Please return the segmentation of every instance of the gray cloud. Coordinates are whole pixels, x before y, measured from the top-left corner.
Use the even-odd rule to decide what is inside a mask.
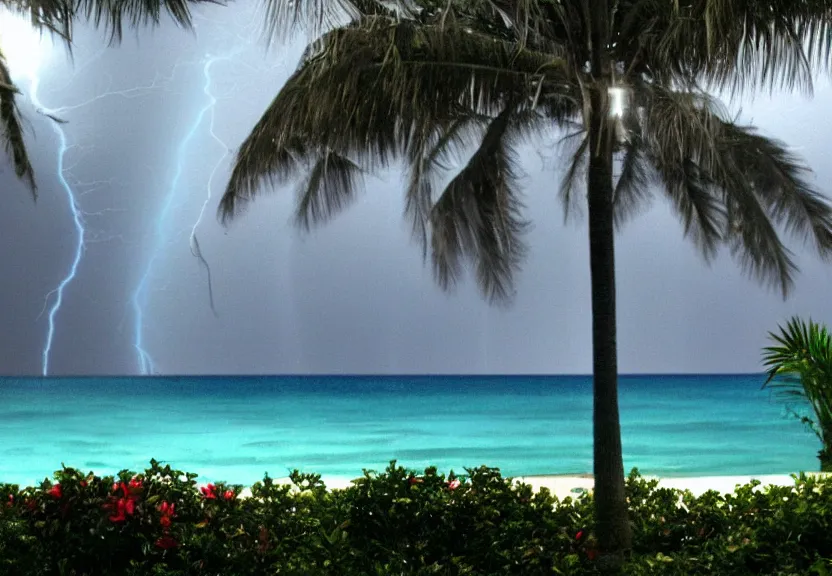
[[[149,279],[144,319],[144,343],[158,370],[165,373],[587,373],[591,368],[588,253],[585,222],[565,225],[557,196],[557,158],[548,146],[523,149],[531,252],[519,279],[516,301],[507,309],[491,308],[479,298],[472,281],[445,295],[436,286],[402,218],[401,180],[395,169],[370,180],[358,203],[327,226],[305,235],[291,226],[293,194],[290,188],[265,195],[226,230],[215,219],[216,201],[228,175],[229,158],[219,168],[207,212],[197,231],[201,251],[212,267],[217,318],[209,310],[205,271],[190,251],[189,236],[206,196],[209,173],[225,151],[209,134],[207,116],[196,129],[188,147],[179,147],[208,100],[203,91],[203,60],[238,49],[245,41],[235,35],[251,15],[239,6],[207,10],[194,35],[168,26],[127,39],[120,48],[101,50],[101,34],[87,31],[79,37],[74,70],[59,53],[42,73],[41,100],[49,107],[72,106],[103,93],[133,88],[128,97],[113,95],[64,113],[70,145],[65,161],[88,227],[87,244],[76,278],[66,289],[56,325],[51,364],[53,374],[119,374],[139,371],[131,297],[153,253],[154,241],[163,240]],[[623,372],[744,372],[757,370],[766,332],[793,313],[830,321],[832,310],[827,294],[832,281],[831,267],[800,250],[801,275],[789,301],[743,277],[726,254],[708,268],[682,236],[682,230],[661,199],[620,233],[617,247],[620,367]],[[0,228],[4,330],[0,331],[0,371],[7,374],[39,374],[47,323],[41,312],[46,294],[62,280],[72,259],[75,237],[66,197],[55,175],[57,141],[46,119],[22,103],[33,129],[30,140],[41,188],[41,199],[34,205],[5,162],[0,177],[3,192]],[[249,34],[250,45],[230,61],[218,61],[212,69],[217,135],[233,149],[238,145],[295,66],[303,46],[300,41],[266,50]],[[822,113],[832,100],[832,89],[825,81],[811,98],[783,95],[744,103],[743,116],[797,147],[815,170],[819,187],[830,190],[832,169],[826,158],[832,119]],[[183,164],[178,188],[171,187],[181,153]],[[169,217],[159,226],[158,217],[169,198]],[[544,166],[538,153],[550,156]]]

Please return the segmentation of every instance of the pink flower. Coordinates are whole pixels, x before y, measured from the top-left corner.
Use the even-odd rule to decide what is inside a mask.
[[[448,489],[450,490],[454,490],[459,487],[461,483],[459,479],[454,479],[448,482]]]

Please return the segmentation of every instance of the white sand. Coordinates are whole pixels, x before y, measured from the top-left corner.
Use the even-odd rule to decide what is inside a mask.
[[[711,489],[724,493],[730,493],[734,491],[737,485],[744,485],[755,479],[761,481],[761,487],[768,485],[783,486],[794,486],[794,480],[788,475],[758,475],[754,476],[726,476],[684,477],[659,479],[659,487],[672,488],[683,490],[690,490],[694,495],[698,496]],[[515,477],[515,481],[523,482],[531,486],[536,491],[543,487],[547,488],[560,499],[567,497],[575,498],[580,495],[581,491],[591,491],[594,486],[594,478],[590,475],[554,475],[550,476]],[[340,478],[324,478],[327,488],[347,488],[351,483],[350,479]],[[288,478],[274,479],[275,483],[290,483]],[[242,496],[250,496],[250,490],[244,489]],[[821,473],[807,473],[808,476],[817,476]]]
[[[690,490],[694,495],[698,496],[712,489],[724,493],[732,493],[738,485],[748,484],[753,478],[759,480],[763,485],[792,486],[795,481],[788,475],[760,475],[758,476],[723,476],[667,478],[659,479],[659,487]],[[568,496],[574,497],[579,496],[580,492],[573,492],[573,489],[581,489],[591,491],[594,486],[594,479],[590,476],[536,476],[538,477],[517,478],[530,485],[536,490],[542,487],[546,487],[555,495],[561,499]],[[645,476],[647,480],[655,477]]]

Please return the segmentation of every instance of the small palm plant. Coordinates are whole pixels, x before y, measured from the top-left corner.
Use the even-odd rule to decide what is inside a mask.
[[[832,337],[825,327],[810,321],[806,323],[793,317],[785,328],[780,327],[780,334],[770,333],[770,338],[777,344],[764,349],[764,363],[768,370],[768,377],[763,387],[775,388],[786,402],[809,403],[815,418],[797,413],[791,405],[787,407],[789,413],[801,420],[821,441],[822,447],[818,454],[822,472],[832,472]]]

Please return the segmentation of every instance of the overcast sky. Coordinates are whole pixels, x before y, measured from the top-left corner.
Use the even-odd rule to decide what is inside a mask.
[[[360,202],[329,225],[306,235],[292,228],[292,189],[265,195],[226,230],[216,220],[217,199],[228,177],[230,157],[296,65],[304,42],[280,44],[267,51],[251,27],[252,11],[238,6],[201,8],[194,34],[167,25],[126,38],[121,47],[104,49],[101,32],[79,31],[74,64],[69,63],[60,47],[50,51],[41,71],[38,97],[44,107],[59,110],[68,146],[64,159],[65,175],[84,215],[85,245],[75,276],[65,285],[61,305],[55,312],[49,374],[140,374],[137,333],[158,374],[362,373],[588,373],[591,369],[589,268],[585,221],[565,225],[557,194],[560,158],[547,143],[523,149],[526,202],[534,226],[528,237],[531,251],[518,281],[515,303],[507,309],[488,307],[470,281],[449,295],[437,288],[402,218],[402,187],[397,169],[370,180]],[[726,253],[708,268],[689,244],[665,202],[659,197],[651,209],[620,232],[617,244],[620,370],[626,373],[757,372],[767,332],[795,313],[827,322],[832,318],[832,267],[799,249],[800,278],[788,301],[742,276]],[[28,136],[40,186],[40,199],[34,204],[4,158],[0,159],[0,303],[4,325],[0,333],[0,372],[10,375],[41,374],[54,294],[46,296],[68,276],[78,240],[66,194],[57,175],[60,141],[50,122],[29,104],[30,85],[22,81],[21,107],[31,124]],[[832,90],[826,82],[818,84],[814,97],[778,95],[743,103],[743,117],[798,148],[814,169],[819,187],[832,191],[832,164],[827,156],[832,136]],[[210,309],[206,271],[191,253],[190,235],[207,198],[209,178],[216,166],[212,194],[195,236],[211,269],[216,315]],[[142,284],[141,320],[139,328],[133,298]],[[209,68],[209,95],[204,92],[206,59],[220,57]]]

